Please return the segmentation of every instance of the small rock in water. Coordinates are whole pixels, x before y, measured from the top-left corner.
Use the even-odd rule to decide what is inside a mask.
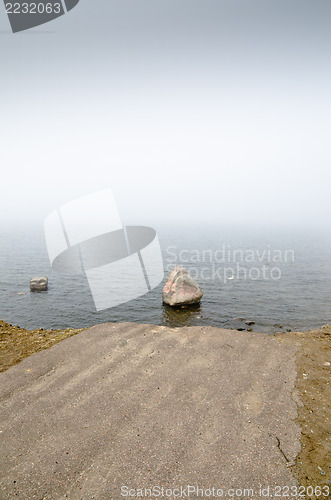
[[[170,273],[166,283],[163,289],[162,296],[163,302],[171,306],[184,306],[199,303],[203,295],[203,293],[197,282],[190,276],[187,270],[179,266],[175,266]]]
[[[30,282],[30,291],[32,292],[47,291],[48,289],[48,278],[44,276],[45,277],[36,277],[31,279]]]
[[[245,320],[245,324],[251,326],[249,325],[254,325],[255,323],[255,321],[253,321],[247,320],[246,322]]]
[[[238,317],[239,318],[235,318],[235,321],[244,321],[244,318]]]
[[[246,329],[244,328],[237,328],[237,331],[243,331]]]

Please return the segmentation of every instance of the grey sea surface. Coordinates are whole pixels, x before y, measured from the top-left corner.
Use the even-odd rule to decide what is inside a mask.
[[[34,229],[22,228],[1,229],[0,248],[0,319],[31,330],[41,327],[45,329],[82,328],[105,322],[121,322],[126,321],[164,325],[175,327],[187,325],[208,325],[231,329],[248,328],[244,321],[254,321],[250,328],[270,334],[288,329],[295,330],[308,330],[331,322],[331,239],[328,233],[321,230],[254,228],[256,229],[224,227],[220,225],[200,227],[156,227],[164,259],[165,277],[162,283],[150,292],[134,300],[100,312],[96,311],[86,277],[61,274],[51,269],[42,226]],[[171,308],[162,304],[162,291],[168,272],[175,265],[183,265],[198,282],[204,293],[200,306],[187,308]],[[49,277],[49,291],[40,293],[31,293],[29,289],[30,277],[45,275]]]

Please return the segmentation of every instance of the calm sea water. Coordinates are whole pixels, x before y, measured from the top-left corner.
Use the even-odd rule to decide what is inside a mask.
[[[0,253],[0,318],[10,323],[31,329],[40,327],[47,328],[86,327],[99,323],[128,321],[176,326],[191,325],[209,325],[235,329],[247,326],[239,319],[256,321],[253,330],[271,333],[287,329],[305,330],[331,323],[331,240],[329,236],[317,231],[271,230],[262,229],[258,230],[229,229],[220,226],[200,228],[157,228],[163,255],[166,273],[177,263],[187,268],[200,285],[205,294],[199,307],[183,309],[174,309],[162,305],[161,294],[165,281],[154,290],[135,300],[101,312],[96,312],[86,278],[82,276],[67,276],[53,271],[50,266],[42,228],[30,230],[25,229],[1,230]],[[39,275],[47,275],[49,279],[49,292],[29,293],[29,278]]]

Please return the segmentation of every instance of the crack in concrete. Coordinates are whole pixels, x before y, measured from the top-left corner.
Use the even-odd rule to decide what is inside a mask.
[[[287,462],[289,463],[290,461],[287,457],[283,450],[282,451],[280,440],[278,437],[279,436],[275,436],[277,440],[278,445],[277,443],[277,445],[280,451],[284,457]]]

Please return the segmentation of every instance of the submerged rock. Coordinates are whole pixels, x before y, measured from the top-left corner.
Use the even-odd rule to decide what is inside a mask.
[[[175,266],[170,273],[166,283],[163,289],[162,296],[163,302],[171,306],[187,305],[199,303],[203,295],[203,293],[198,284],[189,274],[187,270],[179,266]]]
[[[35,277],[30,280],[30,291],[32,292],[47,291],[48,289],[48,278],[46,277]]]

